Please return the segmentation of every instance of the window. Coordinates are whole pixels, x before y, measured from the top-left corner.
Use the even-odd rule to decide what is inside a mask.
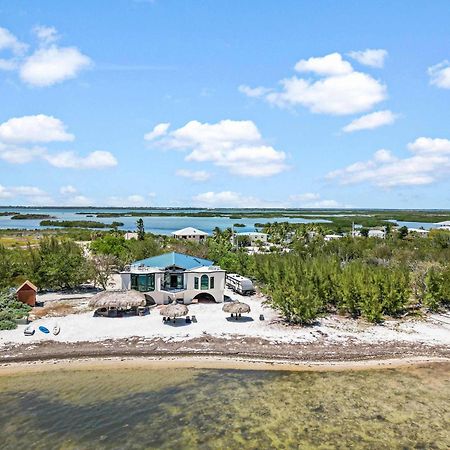
[[[215,283],[214,277],[212,277],[214,276],[210,277],[210,289],[214,289]]]
[[[155,291],[155,274],[131,274],[131,288],[138,291],[143,292]]]
[[[199,289],[199,279],[200,278],[196,277],[194,279],[194,289]]]
[[[209,286],[209,280],[207,275],[202,275],[201,278],[201,289],[204,290],[204,289],[208,290]]]

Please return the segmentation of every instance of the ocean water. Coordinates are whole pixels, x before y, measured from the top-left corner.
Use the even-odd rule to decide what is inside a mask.
[[[158,234],[163,234],[167,235],[174,231],[191,226],[202,230],[211,233],[216,226],[222,229],[230,227],[237,222],[246,226],[235,229],[239,232],[244,231],[255,231],[255,223],[282,222],[302,223],[319,222],[329,222],[326,220],[312,220],[300,218],[292,218],[282,217],[280,212],[280,217],[231,219],[227,217],[191,217],[169,216],[160,216],[142,217],[146,231]],[[86,215],[76,214],[82,212],[89,212],[88,208],[67,208],[63,209],[55,208],[19,208],[10,207],[8,208],[0,208],[0,212],[14,212],[28,214],[47,214],[55,217],[55,220],[66,220],[70,221],[79,220],[88,220],[106,223],[117,221],[125,224],[118,229],[125,230],[136,230],[136,220],[140,217],[119,217],[105,218],[89,217]],[[0,229],[21,229],[25,230],[44,229],[49,227],[40,227],[41,220],[30,219],[18,220],[12,220],[7,216],[0,216]],[[122,210],[116,209],[111,210],[105,209],[98,210],[100,212],[108,212],[123,213],[134,211],[133,208],[127,208]],[[170,210],[164,209],[159,210],[146,210],[155,213],[159,212],[167,214]],[[226,210],[227,213],[238,212],[238,210]],[[183,212],[187,210],[176,210],[176,212]]]
[[[34,448],[93,449],[289,449],[449,449],[450,442],[450,364],[436,364],[418,368],[331,372],[297,372],[207,369],[152,369],[146,368],[95,370],[57,370],[41,373],[0,376],[0,449]]]

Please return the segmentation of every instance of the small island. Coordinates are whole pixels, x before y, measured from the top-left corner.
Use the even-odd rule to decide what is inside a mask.
[[[48,220],[44,220],[40,222],[40,226],[51,227],[76,228],[93,228],[97,229],[112,228],[116,228],[120,227],[124,225],[124,223],[120,222],[113,221],[112,223],[105,223],[93,221],[68,221]]]

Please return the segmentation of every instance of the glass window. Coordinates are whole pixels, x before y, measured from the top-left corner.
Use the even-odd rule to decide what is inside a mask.
[[[199,289],[199,279],[200,278],[196,277],[194,279],[194,289]]]
[[[214,277],[212,277],[214,276],[210,277],[210,289],[214,289],[215,283]]]
[[[201,288],[202,290],[205,289],[207,290],[209,287],[209,280],[207,275],[202,275],[201,278]]]
[[[155,291],[155,274],[131,274],[131,288],[142,292]]]

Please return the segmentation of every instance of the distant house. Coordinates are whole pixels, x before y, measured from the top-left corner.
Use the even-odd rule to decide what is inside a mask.
[[[236,237],[244,237],[248,238],[249,246],[254,246],[258,243],[263,243],[263,244],[267,243],[268,239],[268,235],[267,233],[259,232],[239,232],[241,233],[236,233]]]
[[[136,239],[137,241],[138,237],[138,233],[136,232],[126,232],[124,235],[124,239],[127,240]]]
[[[27,304],[31,306],[36,306],[36,300],[37,288],[34,284],[27,280],[17,289],[16,294],[17,300],[23,303]]]
[[[436,224],[438,229],[445,230],[449,231],[450,229],[450,221],[444,221]]]
[[[183,254],[173,252],[149,258],[132,263],[129,270],[121,271],[122,289],[127,290],[133,289],[145,293],[149,303],[166,304],[177,301],[187,304],[199,299],[206,299],[218,302],[224,302],[225,272],[219,266],[214,266],[212,261]]]
[[[324,240],[327,241],[335,240],[337,239],[341,239],[343,237],[342,235],[334,234],[328,234],[324,236]]]
[[[188,227],[171,233],[176,238],[181,240],[185,240],[197,242],[203,242],[208,237],[208,233],[205,232],[192,227]]]
[[[426,237],[429,233],[429,231],[424,229],[418,228],[409,228],[409,232],[415,234],[419,236]]]
[[[368,237],[373,237],[383,239],[385,238],[385,234],[386,234],[384,230],[376,229],[370,229],[368,232]]]

